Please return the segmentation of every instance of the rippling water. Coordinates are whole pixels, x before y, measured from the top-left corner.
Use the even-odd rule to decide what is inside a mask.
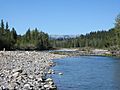
[[[120,90],[120,60],[117,58],[108,57],[92,56],[80,56],[78,57],[73,57],[67,58],[56,60],[54,61],[58,64],[52,68],[57,72],[55,73],[61,72],[64,74],[62,75],[57,75],[59,74],[52,75],[53,80],[54,79],[56,86],[57,84],[58,90]]]

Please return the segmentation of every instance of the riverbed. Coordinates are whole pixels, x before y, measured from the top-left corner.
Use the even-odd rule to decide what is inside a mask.
[[[49,70],[50,66],[53,66],[54,64],[52,60],[50,59],[53,59],[65,57],[64,55],[51,54],[51,53],[46,52],[28,51],[0,51],[0,90],[56,90],[56,86],[55,86],[53,81],[52,78],[46,78],[47,72]]]
[[[53,78],[55,83],[57,86],[58,90],[120,90],[120,59],[118,58],[109,57],[95,56],[79,56],[75,57],[69,57],[61,59],[55,60],[54,61],[57,65],[51,69],[54,69],[56,73],[57,74],[52,75],[52,79]],[[57,73],[62,72],[63,74],[64,75],[60,75]]]

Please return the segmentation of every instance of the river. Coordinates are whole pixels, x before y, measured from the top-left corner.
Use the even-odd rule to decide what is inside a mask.
[[[120,90],[120,59],[118,58],[109,57],[93,56],[80,56],[76,57],[70,57],[62,59],[56,60],[53,61],[57,64],[56,66],[51,69],[54,69],[56,72],[56,74],[52,75],[52,77],[54,81],[58,88],[58,90]],[[62,75],[58,75],[59,72],[61,72],[64,74]]]

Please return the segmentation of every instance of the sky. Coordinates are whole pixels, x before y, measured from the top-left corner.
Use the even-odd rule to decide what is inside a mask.
[[[14,27],[16,30],[18,34],[23,34],[30,28],[32,29],[37,28],[51,35],[75,35],[84,34],[88,33],[92,31],[103,30],[107,30],[114,27],[115,20],[116,16],[120,13],[120,0],[0,0],[0,19],[3,19],[4,21],[9,23],[10,28]]]

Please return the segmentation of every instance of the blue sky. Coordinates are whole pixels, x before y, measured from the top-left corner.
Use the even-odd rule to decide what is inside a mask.
[[[103,30],[107,30],[113,27],[114,27],[115,19],[115,18],[120,12],[120,0],[0,0],[0,19],[4,19],[5,23],[7,20],[9,23],[10,28],[13,26],[19,34],[24,34],[28,28],[31,28],[32,29],[36,27],[41,30],[48,33],[49,34],[55,34],[66,35],[71,34],[69,35],[83,34],[87,33],[91,31]]]

